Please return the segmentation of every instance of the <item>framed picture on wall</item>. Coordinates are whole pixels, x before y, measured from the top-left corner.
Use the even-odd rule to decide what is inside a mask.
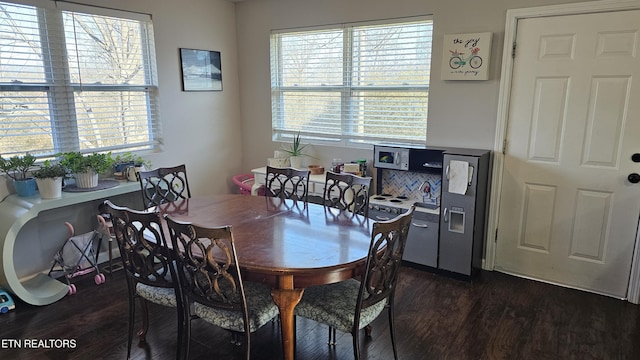
[[[444,40],[442,66],[442,80],[488,80],[489,59],[491,51],[491,43],[492,33],[487,32],[485,33],[478,33],[456,34],[445,35]]]
[[[182,91],[218,91],[222,90],[222,79],[220,51],[201,50],[184,48],[180,48],[180,56],[182,76]]]

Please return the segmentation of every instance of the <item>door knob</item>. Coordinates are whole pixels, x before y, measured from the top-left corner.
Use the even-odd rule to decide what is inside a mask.
[[[628,175],[628,178],[629,182],[633,183],[637,183],[640,182],[640,174],[636,173],[632,173]]]

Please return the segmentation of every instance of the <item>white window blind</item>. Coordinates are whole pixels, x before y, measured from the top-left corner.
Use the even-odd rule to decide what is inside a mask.
[[[80,151],[84,152],[152,149],[161,142],[157,105],[157,80],[151,19],[142,19],[138,13],[132,19],[5,3],[0,3],[0,153],[4,157],[28,152],[43,158],[63,151]]]
[[[401,143],[425,143],[427,127],[427,115],[432,39],[432,20],[422,19],[390,24],[362,25],[353,24],[316,30],[301,30],[271,33],[271,46],[272,128],[275,140],[286,140],[299,131],[310,139],[338,143],[372,143],[382,141]]]

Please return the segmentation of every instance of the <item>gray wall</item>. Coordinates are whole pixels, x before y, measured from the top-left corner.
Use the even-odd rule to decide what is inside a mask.
[[[264,165],[269,156],[282,145],[271,140],[271,122],[269,56],[269,30],[345,22],[362,21],[429,14],[434,18],[434,40],[427,143],[433,146],[448,146],[493,149],[506,9],[574,2],[578,0],[373,0],[247,0],[234,3],[226,0],[75,0],[82,3],[152,14],[154,24],[160,91],[160,115],[164,132],[164,145],[162,151],[148,156],[156,167],[186,163],[193,195],[236,192],[230,176]],[[489,81],[441,81],[440,76],[443,34],[487,31],[493,33]],[[178,48],[185,47],[222,51],[223,92],[181,92],[181,86]],[[371,157],[370,149],[333,148],[317,146],[311,148],[320,160],[311,160],[328,166],[332,158],[339,157],[345,160]],[[0,181],[0,200],[7,195],[7,188]]]
[[[151,160],[154,167],[169,166],[186,163],[192,195],[227,193],[234,187],[230,177],[241,171],[242,142],[238,77],[235,11],[234,3],[224,0],[73,0],[80,3],[152,14],[154,28],[159,84],[159,112],[164,133],[164,148],[158,153],[142,155]],[[221,51],[223,91],[209,92],[182,92],[179,62],[179,51],[181,47]],[[4,181],[0,181],[0,202],[9,192]],[[39,0],[16,0],[40,5],[54,2]]]
[[[242,142],[238,77],[235,11],[235,4],[225,0],[73,0],[81,3],[152,14],[154,27],[159,86],[159,112],[164,134],[163,149],[156,153],[142,155],[152,161],[154,167],[186,163],[192,195],[228,193],[232,188],[231,176],[241,171]],[[78,234],[95,229],[95,217],[99,200],[43,212],[26,224],[19,233],[19,238],[32,240],[25,242],[18,241],[14,254],[14,261],[19,264],[19,276],[26,276],[38,271],[47,270],[53,254],[61,245],[65,237],[63,222],[68,221],[74,225]],[[181,47],[221,51],[223,91],[211,92],[181,92],[179,51]],[[140,201],[138,192],[111,198],[115,204],[134,207]],[[0,180],[0,202],[8,193],[10,189]],[[25,0],[37,4],[45,4],[44,0]],[[47,1],[48,6],[54,3]]]
[[[519,8],[580,1],[571,0],[392,0],[247,0],[236,4],[241,109],[243,122],[242,139],[249,147],[245,148],[243,164],[245,168],[264,166],[266,156],[281,145],[271,142],[269,51],[269,30],[319,25],[393,18],[421,15],[432,15],[434,22],[433,54],[429,105],[427,145],[438,146],[493,149],[495,133],[506,9]],[[490,71],[490,79],[486,81],[444,81],[440,79],[444,35],[471,32],[493,32]],[[336,156],[346,160],[371,157],[369,150],[315,147],[316,154],[326,166]]]

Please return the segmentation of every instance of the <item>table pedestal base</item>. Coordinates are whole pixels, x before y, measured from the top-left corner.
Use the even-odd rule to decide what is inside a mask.
[[[281,328],[281,334],[283,341],[283,349],[284,359],[289,360],[293,360],[295,357],[295,325],[294,327],[295,317],[294,310],[296,305],[300,302],[304,291],[304,289],[297,289],[293,288],[293,276],[285,276],[279,280],[280,288],[272,290],[272,296],[276,305],[278,306],[280,312]]]

